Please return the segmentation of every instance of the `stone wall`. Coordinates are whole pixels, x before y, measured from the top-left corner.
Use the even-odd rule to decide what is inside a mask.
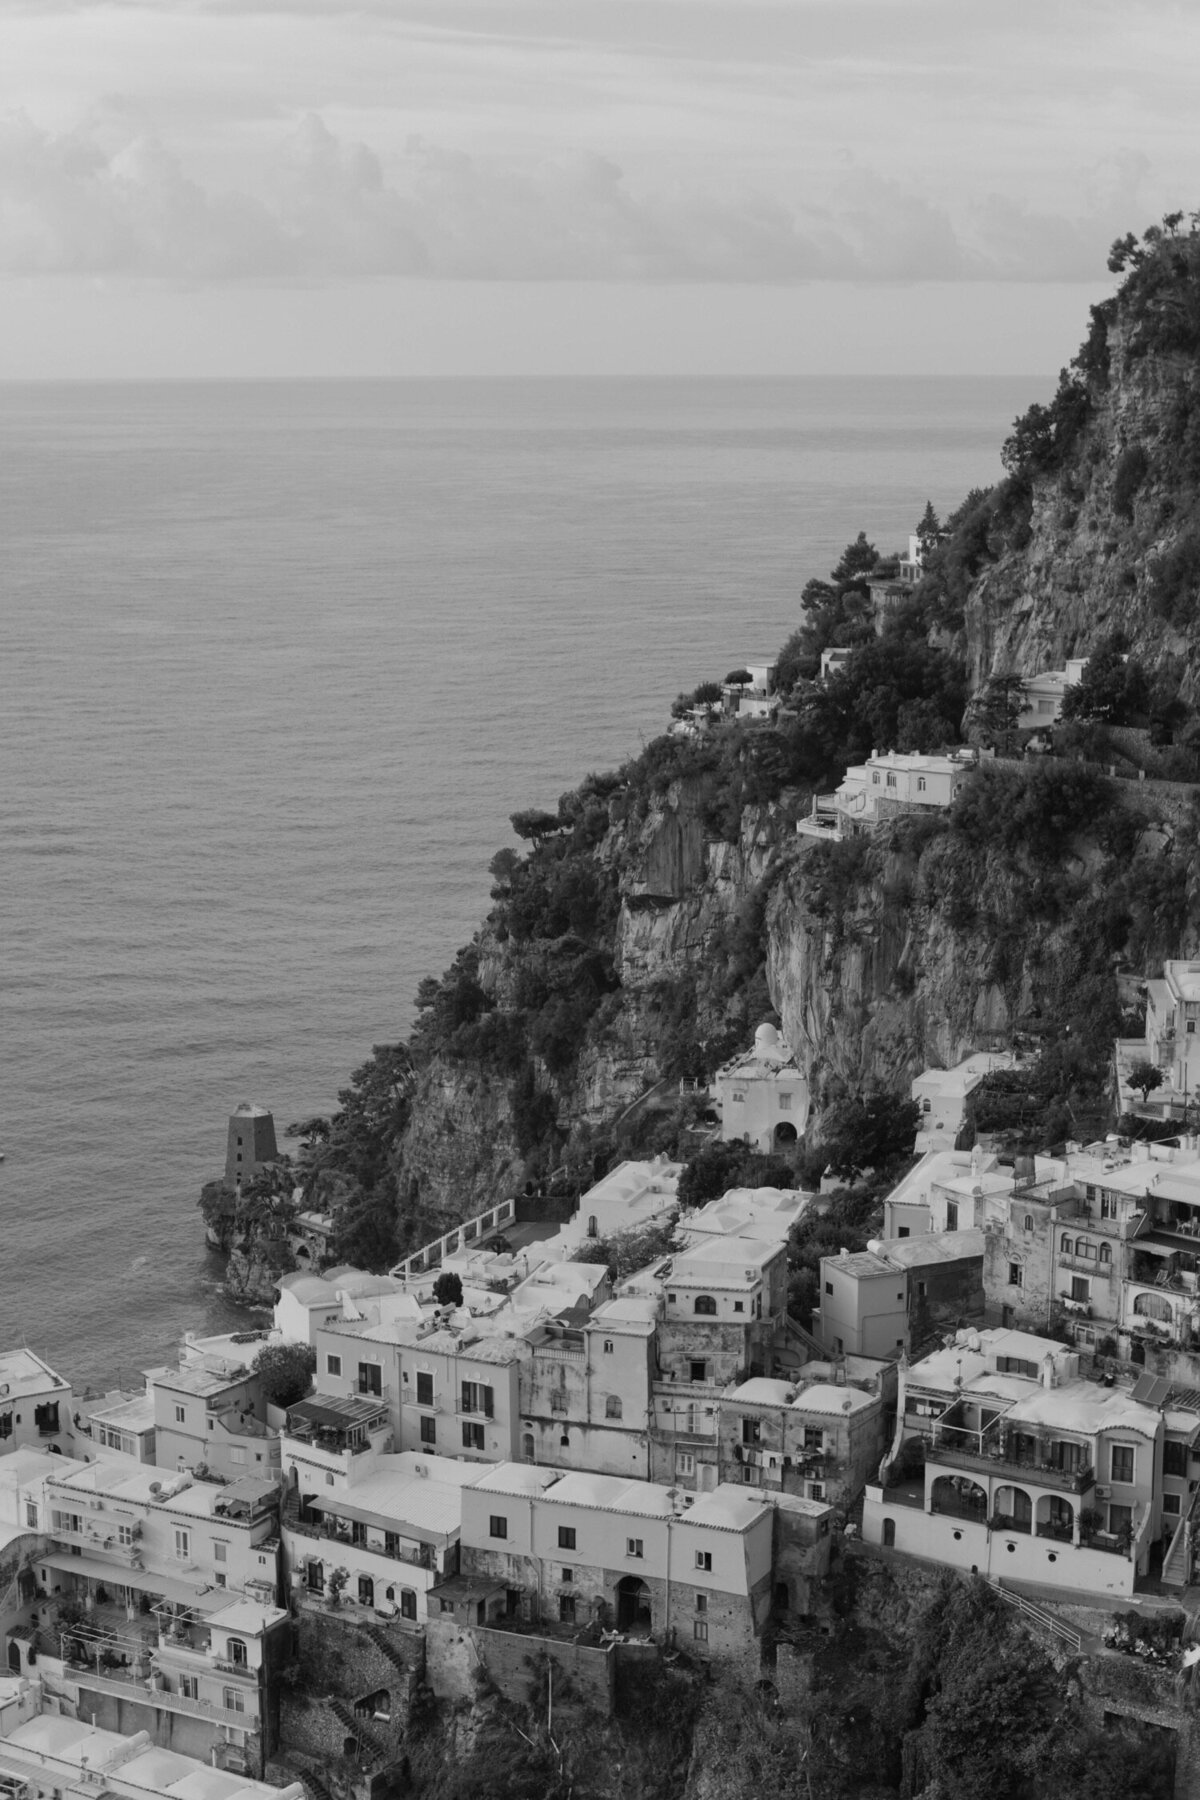
[[[614,1647],[589,1646],[533,1633],[460,1625],[448,1618],[434,1618],[427,1627],[427,1669],[430,1686],[440,1699],[465,1700],[473,1698],[480,1684],[490,1684],[514,1704],[537,1705],[546,1698],[546,1667],[553,1666],[556,1707],[577,1704],[607,1714],[612,1712],[615,1675]]]
[[[328,1612],[317,1615],[302,1612],[296,1623],[297,1662],[303,1685],[283,1688],[280,1711],[281,1740],[291,1751],[360,1768],[388,1765],[402,1753],[409,1701],[425,1672],[425,1643],[423,1637],[379,1624],[372,1626]],[[386,1696],[386,1700],[362,1717],[354,1709],[370,1696]],[[353,1752],[346,1750],[349,1739],[357,1740]]]

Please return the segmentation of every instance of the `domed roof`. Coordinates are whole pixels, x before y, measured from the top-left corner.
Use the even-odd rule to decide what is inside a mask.
[[[761,1060],[775,1059],[784,1054],[777,1028],[767,1021],[758,1026],[755,1033],[754,1046],[755,1055]]]

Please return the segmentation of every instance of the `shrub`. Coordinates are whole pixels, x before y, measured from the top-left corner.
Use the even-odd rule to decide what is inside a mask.
[[[1012,856],[1025,852],[1036,860],[1056,864],[1066,856],[1072,836],[1098,824],[1107,816],[1114,799],[1111,782],[1085,766],[1047,761],[1020,770],[981,768],[965,783],[951,810],[951,829],[979,849],[1000,848]]]
[[[1193,528],[1184,532],[1167,550],[1150,562],[1150,596],[1154,611],[1168,623],[1180,626],[1187,625],[1196,616],[1197,598],[1200,593],[1200,532]]]
[[[253,1370],[259,1376],[264,1399],[277,1406],[287,1407],[302,1399],[310,1390],[317,1363],[316,1351],[308,1344],[264,1344],[253,1362]]]
[[[1149,469],[1149,459],[1143,445],[1138,441],[1127,447],[1120,455],[1115,469],[1112,491],[1112,503],[1114,511],[1120,516],[1127,519],[1132,517],[1134,499]]]

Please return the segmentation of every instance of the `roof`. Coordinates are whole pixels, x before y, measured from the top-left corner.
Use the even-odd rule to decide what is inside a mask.
[[[153,1396],[144,1392],[134,1397],[125,1399],[109,1404],[102,1403],[85,1412],[93,1425],[100,1424],[137,1433],[153,1430],[155,1426],[155,1416]]]
[[[92,1777],[110,1771],[113,1781],[179,1800],[236,1800],[237,1796],[279,1800],[281,1790],[262,1782],[216,1769],[194,1758],[144,1743],[145,1734],[129,1737],[59,1714],[44,1713],[21,1724],[0,1741],[4,1749],[81,1768],[85,1761]],[[111,1788],[102,1778],[94,1787],[97,1795]]]
[[[738,1386],[731,1394],[726,1395],[723,1403],[785,1407],[803,1413],[816,1413],[833,1416],[857,1412],[879,1404],[876,1397],[856,1387],[825,1382],[813,1382],[804,1387],[775,1378],[754,1377]]]
[[[253,1635],[257,1635],[290,1616],[285,1609],[239,1598],[231,1604],[207,1616],[206,1623],[210,1627]]]
[[[0,1402],[57,1389],[68,1390],[69,1385],[32,1352],[22,1347],[0,1353]]]
[[[1045,1424],[1092,1434],[1113,1430],[1130,1431],[1150,1439],[1157,1436],[1160,1419],[1158,1411],[1135,1400],[1130,1390],[1115,1386],[1111,1388],[1090,1381],[1070,1381],[1052,1389],[1029,1383],[1030,1391],[1013,1405],[1007,1416],[1009,1420]]]
[[[889,1264],[895,1267],[907,1268],[952,1262],[983,1256],[987,1239],[983,1230],[971,1228],[950,1232],[925,1233],[915,1237],[881,1240],[881,1248]]]
[[[370,1399],[356,1395],[340,1395],[318,1394],[309,1399],[302,1400],[287,1409],[288,1428],[296,1420],[334,1429],[343,1429],[358,1424],[365,1424],[387,1410],[382,1398]]]
[[[449,1458],[407,1452],[378,1457],[369,1474],[346,1489],[332,1493],[321,1487],[314,1492],[313,1501],[321,1510],[382,1525],[386,1529],[398,1528],[422,1539],[448,1540],[460,1530],[463,1488],[477,1484],[493,1465],[481,1463],[458,1463]]]
[[[646,1335],[653,1329],[660,1310],[660,1302],[657,1294],[621,1293],[609,1301],[603,1303],[594,1311],[588,1324],[591,1329],[611,1329],[617,1333],[624,1332],[631,1335]]]
[[[642,1517],[673,1517],[675,1510],[675,1491],[661,1484],[584,1472],[571,1472],[563,1475],[543,1497],[553,1502]]]
[[[770,1507],[757,1492],[731,1483],[720,1483],[715,1489],[699,1496],[683,1516],[689,1525],[743,1532],[770,1511]]]
[[[561,1471],[547,1469],[527,1464],[503,1463],[488,1468],[487,1472],[473,1486],[476,1492],[500,1493],[508,1495],[537,1495],[562,1478]]]

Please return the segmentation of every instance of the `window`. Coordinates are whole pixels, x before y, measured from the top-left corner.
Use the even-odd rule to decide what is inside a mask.
[[[1075,1251],[1076,1255],[1082,1259],[1094,1258],[1095,1250],[1090,1240],[1080,1238],[1076,1240]]]
[[[330,1375],[340,1377],[342,1373],[342,1357],[331,1353],[326,1355],[326,1372]]]
[[[1188,1448],[1186,1444],[1167,1440],[1163,1447],[1163,1475],[1186,1478],[1188,1474]]]
[[[526,1433],[522,1440],[522,1451],[523,1459],[527,1462],[534,1462],[536,1457],[535,1441],[532,1433]]]
[[[213,1548],[215,1561],[222,1563],[227,1562],[227,1544],[223,1542],[214,1542]],[[122,1531],[129,1528],[121,1527]]]
[[[925,791],[927,786],[926,778],[923,776],[918,776],[917,781],[917,790],[921,792]]]
[[[706,1572],[711,1572],[712,1568],[712,1553],[708,1551],[701,1551],[697,1550],[695,1554],[695,1567]]]
[[[740,1301],[733,1302],[733,1309],[734,1313],[744,1313],[744,1302]]]
[[[1033,1220],[1032,1215],[1026,1214],[1023,1221],[1023,1229],[1025,1233],[1031,1233],[1033,1230]]]
[[[1010,1262],[1008,1266],[1008,1285],[1019,1288],[1023,1287],[1023,1268],[1019,1263]]]
[[[311,1592],[319,1593],[323,1591],[324,1583],[323,1565],[320,1561],[310,1560],[306,1565],[306,1588]]]
[[[1111,1447],[1110,1477],[1113,1483],[1130,1484],[1135,1480],[1135,1446],[1115,1443]]]
[[[825,1498],[825,1492],[824,1485],[818,1482],[808,1482],[807,1498],[814,1501],[823,1502]]]
[[[690,1380],[694,1383],[703,1383],[706,1378],[706,1370],[707,1366],[705,1360],[691,1360],[689,1364]]]
[[[482,1423],[463,1422],[462,1427],[462,1440],[464,1449],[483,1451],[485,1447],[485,1430]]]
[[[949,1201],[947,1205],[947,1230],[953,1231],[958,1229],[959,1223],[959,1210],[957,1202]]]
[[[755,1445],[759,1443],[761,1435],[761,1421],[753,1418],[743,1418],[742,1423],[742,1445]]]
[[[178,1691],[181,1696],[196,1701],[199,1697],[199,1690],[198,1677],[191,1675],[180,1675],[178,1683]]]
[[[622,1419],[622,1402],[620,1398],[615,1396],[607,1396],[605,1406],[606,1419],[618,1420]]]
[[[676,1303],[677,1295],[673,1292],[668,1292],[667,1297],[668,1303],[672,1304]]]
[[[461,1384],[461,1412],[481,1414],[488,1418],[494,1417],[494,1391],[492,1387],[464,1380]]]
[[[614,1346],[613,1344],[613,1340],[604,1340],[603,1345],[603,1354],[612,1354]]]
[[[436,1442],[436,1419],[428,1416],[422,1416],[419,1421],[420,1433],[420,1443],[433,1446]]]
[[[503,1515],[491,1515],[489,1519],[489,1536],[495,1539],[507,1540],[507,1518]]]
[[[214,1571],[214,1580],[216,1587],[223,1588],[227,1586],[227,1574],[223,1571]]]
[[[834,1291],[833,1283],[827,1279],[824,1284],[824,1290],[827,1295],[832,1295]]]
[[[558,1598],[558,1614],[560,1622],[573,1623],[576,1615],[576,1602],[574,1594],[561,1594]]]
[[[245,1711],[245,1698],[243,1689],[232,1687],[224,1687],[223,1692],[223,1704],[226,1710],[242,1713]]]
[[[805,1425],[803,1435],[803,1446],[806,1451],[813,1452],[820,1452],[823,1448],[823,1428]]]
[[[550,1401],[550,1409],[553,1414],[565,1414],[568,1410],[568,1398],[564,1389],[556,1389],[551,1392]]]
[[[632,1558],[643,1558],[643,1540],[639,1538],[627,1538],[626,1547],[626,1555]]]
[[[374,1607],[374,1580],[367,1575],[359,1574],[357,1585],[358,1599],[360,1604],[370,1607]]]
[[[36,1529],[38,1525],[38,1508],[36,1503],[27,1501],[25,1505],[25,1522],[27,1527]],[[120,1538],[123,1543],[132,1541],[132,1533],[128,1539]],[[122,1531],[130,1528],[122,1527]]]
[[[1086,1277],[1074,1276],[1071,1280],[1070,1298],[1075,1302],[1081,1302],[1086,1303],[1090,1298],[1090,1283]]]
[[[777,1096],[778,1102],[779,1110],[784,1111],[791,1110],[792,1096],[786,1093],[782,1093]]]
[[[698,1593],[695,1597],[695,1609],[697,1613],[703,1613],[707,1612],[708,1602],[708,1596],[703,1593]]]
[[[174,1407],[174,1418],[176,1423],[184,1423],[186,1420],[186,1409],[181,1405],[176,1404]]]
[[[693,1625],[693,1635],[695,1640],[701,1642],[707,1642],[708,1638],[708,1624],[706,1620],[702,1619],[695,1619]]]
[[[560,1583],[567,1584],[573,1583],[574,1579],[574,1569],[564,1566],[560,1568],[559,1577]]]
[[[1165,1493],[1162,1499],[1162,1508],[1164,1515],[1179,1515],[1181,1508],[1181,1500],[1180,1495]]]
[[[378,1397],[382,1395],[382,1369],[378,1363],[359,1363],[358,1368],[358,1392]]]
[[[1107,1243],[1102,1243],[1099,1249],[1098,1260],[1101,1265],[1107,1264],[1111,1264],[1112,1258],[1111,1246]]]
[[[558,1547],[573,1550],[576,1546],[576,1527],[559,1526],[557,1531]]]
[[[694,1304],[694,1311],[696,1315],[715,1316],[717,1312],[717,1304],[714,1297],[707,1295],[697,1295]]]
[[[229,1654],[228,1660],[238,1667],[248,1667],[248,1651],[245,1641],[230,1636],[227,1640]]]
[[[400,1592],[400,1609],[401,1617],[412,1620],[417,1618],[417,1596],[415,1590],[402,1588]]]
[[[897,777],[893,774],[889,773],[886,777],[886,785],[890,788],[895,788],[897,785]]]
[[[190,1534],[188,1530],[176,1527],[174,1533],[174,1552],[176,1557],[183,1560],[190,1560]]]
[[[694,1453],[675,1450],[675,1470],[676,1476],[695,1476],[695,1458]]]
[[[1060,1239],[1060,1251],[1064,1254],[1072,1254],[1072,1240],[1069,1234],[1063,1233]]]
[[[1116,1195],[1109,1191],[1103,1191],[1101,1195],[1100,1208],[1100,1219],[1115,1219],[1117,1215]]]

